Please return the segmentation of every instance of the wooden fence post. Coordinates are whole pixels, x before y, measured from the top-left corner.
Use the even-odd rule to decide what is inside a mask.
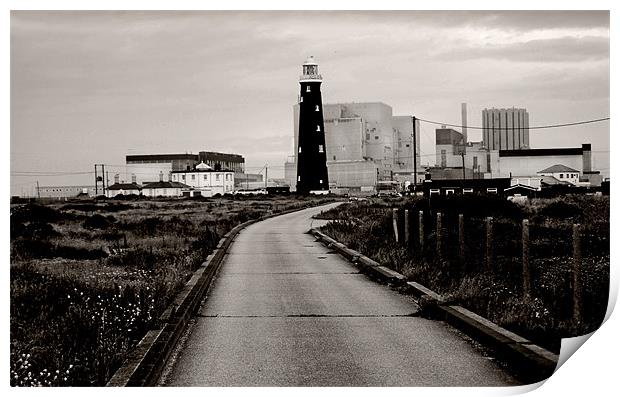
[[[424,250],[424,213],[423,211],[419,211],[419,218],[418,222],[419,228],[418,229],[419,245],[420,253],[421,255]]]
[[[492,272],[492,248],[493,240],[492,225],[493,217],[486,217],[486,246],[485,265],[488,272]]]
[[[404,244],[408,247],[409,247],[410,241],[409,219],[409,210],[405,209],[404,212]]]
[[[461,263],[464,269],[465,259],[465,247],[464,224],[464,216],[463,214],[459,214],[458,219],[458,227],[459,249],[459,256]]]
[[[523,288],[524,298],[528,301],[531,297],[531,275],[529,259],[529,222],[526,218],[522,222],[522,254],[523,276]]]
[[[436,246],[437,254],[440,259],[442,258],[442,215],[439,211],[436,215],[437,216],[436,221]]]
[[[398,210],[394,208],[392,211],[393,219],[393,225],[395,240],[397,244],[399,242],[398,227]]]
[[[579,325],[582,321],[582,281],[581,266],[582,262],[581,241],[580,224],[574,224],[573,227],[573,297],[573,325],[575,326]]]

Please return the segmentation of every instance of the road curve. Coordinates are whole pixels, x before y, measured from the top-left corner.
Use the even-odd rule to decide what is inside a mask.
[[[319,222],[310,218],[331,204],[273,218],[251,225],[237,236],[224,260],[223,266],[198,316],[184,349],[180,352],[163,384],[167,386],[502,386],[518,384],[492,361],[482,356],[462,335],[443,323],[416,317],[417,307],[410,299],[370,280],[338,255],[331,252],[306,232]]]

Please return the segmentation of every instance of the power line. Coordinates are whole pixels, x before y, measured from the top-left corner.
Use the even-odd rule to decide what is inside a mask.
[[[569,123],[547,125],[530,127],[524,128],[529,130],[540,129],[544,129],[571,126],[587,124],[600,122],[610,120],[610,117],[588,120]],[[515,128],[501,127],[490,127],[468,126],[459,125],[439,122],[416,118],[416,119],[427,123],[439,125],[455,127],[462,128],[484,130],[482,129],[505,130],[511,130]]]
[[[11,174],[13,176],[57,176],[78,175],[82,175],[93,174],[93,172],[54,172],[32,171],[12,171]]]

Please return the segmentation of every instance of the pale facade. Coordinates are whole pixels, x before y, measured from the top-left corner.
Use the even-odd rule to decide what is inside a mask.
[[[95,190],[94,186],[41,186],[35,194],[42,198],[67,198],[76,197],[79,195],[95,196]],[[103,194],[103,193],[100,187],[98,194]]]
[[[216,194],[222,194],[230,193],[234,190],[235,180],[235,175],[234,171],[217,171],[203,163],[199,163],[193,170],[185,171],[172,171],[172,182],[179,182],[189,186],[184,191],[188,190],[199,191],[202,196],[210,197]]]
[[[149,183],[144,185],[142,191],[143,195],[149,197],[181,197],[183,194],[183,190],[184,190],[190,187],[186,185],[178,182],[167,181],[167,182],[162,181],[158,182]]]
[[[512,150],[525,149],[529,148],[529,114],[526,109],[520,108],[504,108],[500,109],[493,108],[482,110],[483,139],[484,145],[491,150]]]
[[[420,122],[416,119],[415,132],[416,130],[415,143],[413,137],[413,129],[414,131],[413,121],[411,116],[394,116],[392,119],[392,124],[394,135],[394,172],[413,172],[414,162],[413,156],[414,148],[416,157],[415,162],[417,167],[420,167]]]
[[[548,168],[544,170],[539,171],[537,174],[541,176],[551,176],[557,179],[562,182],[567,182],[574,185],[578,185],[579,181],[580,173],[576,170],[566,166],[558,164]]]
[[[497,177],[499,172],[499,150],[488,150],[483,142],[469,142],[465,143],[465,138],[462,133],[450,128],[441,128],[436,130],[436,166],[440,168],[455,168],[462,169],[464,165],[466,172],[466,176],[470,171],[473,178],[486,178]]]
[[[534,149],[518,151],[499,151],[499,164],[493,174],[494,177],[509,177],[512,175],[536,175],[540,171],[557,164],[561,164],[571,168],[579,172],[592,167],[587,164],[588,156],[584,157],[582,148],[567,148],[565,149]]]
[[[328,174],[331,189],[344,189],[364,191],[375,188],[377,181],[393,180],[395,173],[413,173],[413,125],[411,116],[393,116],[391,107],[383,103],[375,102],[371,103],[344,103],[323,105],[323,113]],[[294,153],[285,164],[285,178],[293,189],[296,183],[294,174],[298,153]],[[299,105],[295,105],[293,110],[294,134],[294,147],[298,148]],[[417,157],[416,161],[419,169],[420,163],[419,121],[416,129]]]

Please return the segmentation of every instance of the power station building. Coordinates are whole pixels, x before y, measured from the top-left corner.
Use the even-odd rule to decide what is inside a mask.
[[[413,181],[414,146],[415,150],[418,182],[422,183],[425,171],[420,167],[419,122],[416,121],[416,140],[414,145],[413,133],[414,128],[412,116],[394,116],[390,106],[381,102],[359,103],[347,103],[325,104],[323,107],[327,168],[331,191],[338,193],[359,192],[375,192],[378,183],[386,181]],[[292,188],[294,185],[297,154],[293,154],[285,165],[285,178]],[[293,109],[294,127],[294,146],[298,148],[300,106],[296,104]]]
[[[482,114],[483,140],[484,146],[490,150],[516,150],[529,148],[529,114],[525,108],[505,108],[499,109],[493,108],[482,110]],[[464,123],[466,123],[466,111],[464,107],[463,114],[465,115]],[[463,134],[466,136],[466,129]]]
[[[465,142],[465,138],[462,133],[450,128],[438,128],[436,132],[436,166],[429,169],[432,180],[445,179],[451,180],[456,179],[524,178],[536,176],[543,170],[557,165],[575,170],[579,173],[578,184],[589,183],[595,186],[600,185],[601,181],[600,172],[592,170],[592,153],[590,144],[584,144],[580,147],[568,148],[552,148],[505,150],[490,150],[481,142]]]

